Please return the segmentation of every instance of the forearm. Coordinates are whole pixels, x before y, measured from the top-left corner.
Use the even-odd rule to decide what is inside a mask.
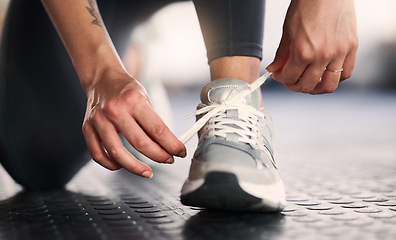
[[[112,43],[101,18],[95,0],[70,0],[66,1],[60,0],[41,0],[67,50],[79,77],[82,87],[87,91],[95,82],[99,74],[111,68],[115,69],[124,70],[123,65]]]

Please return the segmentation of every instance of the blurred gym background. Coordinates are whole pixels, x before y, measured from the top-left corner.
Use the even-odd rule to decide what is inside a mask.
[[[356,4],[360,42],[354,74],[351,79],[343,82],[335,93],[317,96],[289,92],[281,84],[271,81],[263,86],[264,105],[271,113],[274,120],[275,134],[276,159],[287,189],[288,207],[284,217],[267,222],[262,221],[271,215],[248,216],[231,222],[223,220],[229,216],[213,217],[198,214],[188,219],[184,217],[197,213],[181,205],[177,199],[181,185],[187,176],[191,158],[198,140],[194,137],[187,145],[188,155],[185,159],[179,159],[172,165],[162,165],[147,161],[154,170],[154,182],[141,180],[122,172],[109,172],[92,162],[67,186],[66,196],[83,193],[94,196],[92,201],[102,201],[102,195],[114,202],[117,186],[124,194],[132,193],[165,208],[170,217],[178,216],[179,229],[168,228],[177,236],[181,237],[181,230],[199,235],[197,239],[207,239],[206,234],[219,233],[226,239],[243,236],[248,239],[395,239],[395,218],[396,123],[396,0],[356,0]],[[183,117],[193,112],[199,101],[199,91],[209,79],[209,72],[204,45],[194,7],[190,1],[167,6],[131,33],[131,41],[144,55],[142,61],[143,71],[139,78],[148,91],[154,106],[178,137],[194,123],[194,118],[183,121]],[[8,218],[8,209],[0,218],[5,224],[0,226],[0,239],[9,230],[43,239],[38,235],[29,232],[41,228],[49,233],[60,230],[60,235],[73,233],[81,239],[95,239],[101,229],[93,228],[83,233],[84,222],[66,224],[57,228],[52,225],[35,227],[36,218],[23,219],[29,212],[22,213],[13,199],[21,189],[5,172],[0,165],[0,203],[15,208],[13,218]],[[290,0],[267,0],[262,71],[273,59],[281,37],[283,20]],[[320,214],[298,205],[298,201],[307,201],[307,206],[321,204],[316,210],[329,205],[334,214],[346,214],[334,217],[330,214]],[[319,196],[340,197],[353,200],[346,206],[326,201],[315,202]],[[43,192],[29,198],[22,194],[19,198],[33,206],[29,200],[52,198]],[[0,0],[0,29],[3,23],[9,0]],[[144,225],[149,234],[155,234],[144,218],[135,220]],[[99,227],[104,226],[104,221],[94,220]],[[114,234],[108,228],[104,228],[104,234]],[[97,213],[90,211],[88,216],[75,217],[88,217]],[[132,210],[128,208],[127,214],[132,215]],[[354,208],[362,208],[358,214]],[[73,231],[74,227],[80,227],[78,231]],[[50,213],[60,215],[56,210]],[[191,228],[197,223],[199,228]],[[252,238],[246,237],[248,231]],[[353,237],[354,232],[361,234]]]
[[[139,35],[147,40],[148,35],[150,39],[149,47],[155,50],[156,62],[160,65],[156,67],[161,76],[162,81],[168,90],[189,87],[201,87],[209,77],[206,54],[195,11],[192,2],[185,2],[172,4],[159,11],[147,22],[134,33],[135,38],[139,39]],[[380,0],[375,2],[364,0],[355,1],[357,13],[360,42],[355,71],[351,79],[342,84],[342,86],[368,90],[373,89],[396,90],[396,17],[394,13],[396,2],[392,0]],[[266,15],[264,45],[264,58],[262,62],[263,70],[273,59],[280,39],[283,21],[289,2],[288,0],[270,1],[266,2]],[[9,0],[0,0],[0,29],[3,24]]]

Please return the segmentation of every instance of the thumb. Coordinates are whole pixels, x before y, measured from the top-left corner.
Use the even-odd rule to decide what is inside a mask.
[[[274,72],[274,73],[282,70],[289,58],[290,54],[290,42],[289,38],[284,35],[283,35],[275,56],[274,60],[271,64],[266,67],[266,70],[270,72]]]

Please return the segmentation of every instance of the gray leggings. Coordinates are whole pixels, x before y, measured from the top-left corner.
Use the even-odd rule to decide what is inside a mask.
[[[3,32],[0,50],[0,162],[16,182],[28,189],[38,190],[63,187],[90,159],[81,129],[86,105],[86,97],[79,84],[77,75],[63,45],[41,3],[37,0],[11,0]],[[253,56],[261,59],[262,50],[261,46],[263,34],[264,0],[195,0],[195,4],[206,45],[209,60],[224,56]],[[140,22],[162,7],[174,1],[168,0],[149,1],[145,0],[97,0],[101,14],[118,53],[122,56],[126,51],[131,30]]]

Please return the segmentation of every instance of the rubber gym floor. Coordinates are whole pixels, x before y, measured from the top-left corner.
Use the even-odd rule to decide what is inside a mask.
[[[280,213],[223,212],[183,206],[179,200],[180,189],[188,173],[189,164],[197,142],[196,137],[187,144],[189,153],[186,159],[176,159],[176,163],[170,166],[150,163],[154,171],[154,179],[144,179],[123,171],[110,172],[93,163],[89,163],[63,190],[40,192],[25,192],[0,167],[0,239],[10,240],[49,239],[53,240],[84,239],[112,240],[125,239],[267,239],[275,240],[296,239],[396,239],[396,94],[392,92],[373,92],[343,89],[327,95],[313,96],[269,89],[264,89],[264,106],[268,108],[274,120],[275,130],[276,161],[287,188],[287,207]],[[175,132],[178,136],[193,124],[193,119],[183,120],[184,116],[193,112],[198,103],[199,89],[185,92],[176,92],[171,94]]]

